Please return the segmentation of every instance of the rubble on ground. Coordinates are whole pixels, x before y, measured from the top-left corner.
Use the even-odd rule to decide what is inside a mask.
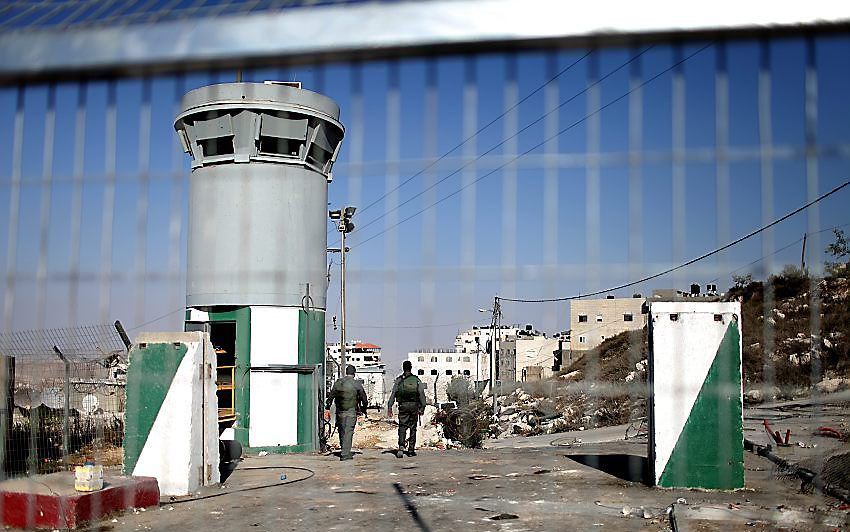
[[[396,417],[386,418],[382,412],[369,412],[368,416],[359,416],[356,425],[353,438],[353,447],[357,449],[396,449],[398,441],[398,423]],[[445,449],[461,447],[457,443],[444,436],[442,426],[433,422],[437,409],[429,404],[425,409],[424,415],[420,417],[420,422],[417,428],[417,448]],[[335,433],[328,443],[328,448],[332,450],[339,449],[338,437]]]
[[[622,424],[634,419],[645,416],[646,403],[644,397],[631,395],[625,393],[612,396],[605,396],[594,394],[592,389],[582,390],[571,390],[568,386],[558,390],[550,397],[530,393],[520,388],[500,399],[496,419],[490,426],[490,434],[500,439],[515,435],[530,436],[541,434],[550,434]]]

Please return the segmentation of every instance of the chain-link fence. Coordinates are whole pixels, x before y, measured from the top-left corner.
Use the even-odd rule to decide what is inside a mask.
[[[126,348],[119,332],[121,324],[18,332],[0,335],[0,353],[2,357],[4,378],[2,394],[5,399],[0,426],[3,430],[5,446],[0,445],[4,474],[8,476],[30,475],[65,470],[90,458],[105,466],[121,466],[124,431]]]

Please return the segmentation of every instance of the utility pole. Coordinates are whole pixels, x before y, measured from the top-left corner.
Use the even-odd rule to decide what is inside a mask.
[[[340,379],[343,375],[346,362],[346,315],[345,282],[345,259],[346,255],[345,248],[345,243],[346,231],[341,231],[341,257],[340,268],[341,272],[340,283],[340,315],[341,319],[340,346]]]
[[[498,371],[498,366],[497,333],[498,319],[500,315],[500,306],[498,297],[494,297],[494,303],[492,321],[491,352],[491,388],[493,400],[493,416],[497,416],[498,400],[498,393],[496,383],[496,379]]]
[[[340,331],[340,362],[338,368],[339,378],[343,377],[345,373],[346,361],[346,337],[345,333],[346,319],[345,276],[345,260],[347,249],[345,245],[346,234],[352,232],[355,226],[351,219],[356,211],[356,207],[350,206],[340,210],[329,211],[329,217],[337,222],[337,228],[341,235],[341,247],[338,249],[341,255],[340,266],[341,271],[340,288],[340,302],[341,306],[340,313],[341,322]]]

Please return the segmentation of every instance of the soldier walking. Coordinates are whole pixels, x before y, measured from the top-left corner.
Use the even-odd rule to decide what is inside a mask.
[[[326,409],[329,409],[333,402],[336,406],[336,424],[341,448],[340,461],[349,460],[353,458],[351,450],[354,430],[358,414],[366,413],[367,403],[367,396],[361,383],[354,379],[356,371],[354,365],[346,365],[345,376],[336,380],[327,398]]]
[[[393,403],[398,401],[398,449],[395,456],[402,458],[405,452],[409,456],[415,456],[416,435],[419,416],[423,415],[426,402],[424,385],[418,377],[412,374],[412,363],[404,360],[403,367],[403,374],[395,379],[387,408],[387,416],[391,418]]]

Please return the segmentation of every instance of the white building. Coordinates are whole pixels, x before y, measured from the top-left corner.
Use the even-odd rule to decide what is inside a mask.
[[[366,392],[369,407],[375,407],[379,408],[385,405],[388,399],[388,393],[386,381],[386,369],[381,357],[381,347],[374,344],[357,341],[352,342],[346,342],[346,364],[352,364],[357,370],[356,379],[361,381]],[[341,353],[340,342],[326,345],[327,353],[326,374],[331,385],[338,374]]]
[[[460,377],[473,381],[477,380],[475,376],[476,372],[481,370],[481,364],[476,360],[480,358],[476,354],[459,352],[451,348],[438,348],[434,349],[424,349],[408,353],[408,359],[413,366],[412,370],[422,381],[426,387],[426,392],[429,402],[433,402],[436,391],[437,402],[447,402],[446,388],[449,382],[454,378]]]
[[[552,376],[554,372],[553,367],[556,361],[556,352],[562,352],[562,365],[569,365],[569,340],[566,334],[558,333],[553,337],[549,338],[543,333],[536,331],[521,331],[518,335],[507,338],[500,343],[500,362],[506,365],[514,364],[514,372],[512,376],[507,373],[502,374],[502,381],[513,380],[523,382],[544,379]],[[505,372],[510,371],[506,367]]]
[[[626,331],[639,330],[646,326],[648,316],[642,312],[646,299],[637,294],[631,298],[620,298],[608,297],[603,299],[572,300],[570,305],[571,351],[582,351],[595,348],[606,339]]]
[[[475,326],[456,335],[454,348],[423,349],[408,353],[408,360],[413,364],[413,371],[426,385],[427,395],[432,402],[436,390],[437,402],[447,401],[446,387],[453,378],[461,377],[480,384],[490,382],[490,341],[493,334],[492,328],[485,326]],[[496,350],[498,354],[498,367],[497,380],[512,382],[516,380],[516,362],[511,353],[503,349],[503,344],[510,339],[534,330],[532,326],[504,325],[497,329]]]

